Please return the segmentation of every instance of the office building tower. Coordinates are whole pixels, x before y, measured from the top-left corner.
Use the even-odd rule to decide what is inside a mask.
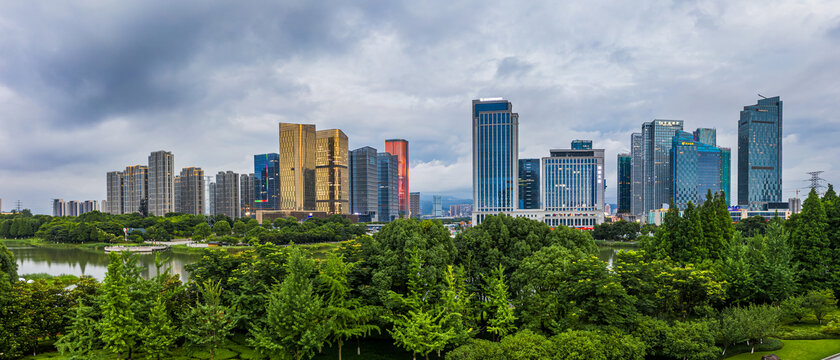
[[[410,202],[410,214],[411,218],[418,218],[422,217],[421,203],[420,198],[420,192],[412,192],[409,194]]]
[[[377,153],[378,175],[378,197],[377,220],[381,222],[390,222],[399,217],[398,156],[387,153]]]
[[[649,211],[660,209],[669,204],[672,194],[672,189],[670,155],[674,135],[679,131],[683,131],[683,120],[668,120],[656,119],[642,124],[642,129],[643,177],[644,188],[643,193],[643,217],[646,218]]]
[[[738,136],[738,204],[751,210],[764,210],[769,202],[782,202],[782,141],[783,109],[782,102],[778,96],[758,100],[756,105],[745,106],[740,113]]]
[[[721,153],[720,158],[721,165],[720,166],[720,190],[724,193],[726,205],[731,207],[731,148],[719,148]]]
[[[170,152],[161,150],[161,151],[152,152],[148,158],[148,193],[149,215],[162,216],[169,212],[174,212],[174,155]]]
[[[536,209],[540,207],[540,183],[539,181],[540,159],[519,159],[518,181],[519,185],[518,193],[519,201],[519,209]]]
[[[316,207],[316,137],[315,125],[304,124],[279,123],[280,182],[280,210],[314,211]]]
[[[549,226],[564,226],[582,228],[590,228],[604,221],[604,149],[551,149],[549,157],[542,158],[542,177],[544,220]]]
[[[216,174],[215,191],[215,213],[225,215],[234,219],[240,217],[240,207],[239,196],[240,192],[239,183],[239,174],[229,171],[221,171]]]
[[[508,101],[501,98],[472,100],[472,125],[473,209],[472,224],[479,225],[487,215],[493,215],[503,212],[510,212],[516,210],[519,204],[518,197],[518,114],[512,112],[512,104]]]
[[[433,200],[432,213],[434,218],[440,218],[444,216],[443,214],[442,197],[439,195],[433,195]]]
[[[106,190],[107,207],[103,206],[104,212],[114,215],[119,215],[125,213],[123,208],[124,204],[122,196],[124,192],[124,174],[120,171],[112,171],[107,173],[106,182],[107,192]]]
[[[631,136],[631,205],[630,213],[638,219],[642,216],[644,205],[643,199],[644,185],[644,169],[643,142],[642,133],[633,133]]]
[[[276,153],[268,153],[254,155],[254,185],[253,190],[254,210],[280,210],[280,155]]]
[[[128,166],[123,172],[123,213],[127,214],[140,212],[141,203],[148,204],[148,167],[141,165]]]
[[[403,139],[390,139],[385,141],[385,147],[384,151],[398,157],[398,181],[399,213],[403,218],[408,216],[410,206],[409,191],[409,152],[408,141]]]
[[[592,141],[590,140],[573,140],[571,144],[572,149],[575,150],[588,150],[592,149]]]
[[[66,204],[64,200],[62,199],[53,199],[52,212],[52,216],[55,217],[67,216],[66,213]]]
[[[240,174],[240,215],[244,217],[256,218],[255,201],[255,173]]]
[[[179,199],[176,203],[178,208],[177,212],[186,214],[199,215],[204,214],[205,196],[205,189],[204,185],[205,173],[200,167],[187,167],[182,169],[178,177],[178,185],[176,193],[178,194]]]
[[[350,204],[352,213],[360,216],[360,219],[369,221],[377,219],[376,214],[378,207],[378,195],[379,181],[376,149],[368,146],[350,151]]]
[[[209,182],[208,187],[208,214],[212,216],[212,215],[216,215],[216,183],[214,182]]]
[[[619,153],[617,157],[617,213],[629,214],[631,212],[632,190],[632,159],[630,154],[626,153]]]
[[[341,130],[334,129],[316,131],[316,210],[330,214],[346,214],[350,213],[349,157],[348,138]]]
[[[679,210],[684,210],[689,202],[696,206],[705,202],[706,196],[709,191],[713,194],[720,192],[721,182],[721,152],[719,148],[695,140],[695,136],[687,132],[678,131],[672,141],[671,157],[672,179],[672,199]]]
[[[713,146],[717,146],[716,141],[716,129],[712,128],[697,128],[693,133],[693,140],[708,145]]]

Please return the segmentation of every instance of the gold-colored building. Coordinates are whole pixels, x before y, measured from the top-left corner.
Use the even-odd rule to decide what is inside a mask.
[[[349,158],[348,137],[340,130],[334,129],[316,131],[317,146],[316,165],[316,197],[317,201],[316,210],[330,214],[350,214],[349,200],[350,196],[349,177]]]
[[[316,135],[315,124],[301,124],[279,123],[279,131],[280,179],[279,184],[280,206],[281,210],[316,210]]]

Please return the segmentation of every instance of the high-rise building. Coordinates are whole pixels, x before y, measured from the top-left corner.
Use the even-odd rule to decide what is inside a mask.
[[[212,216],[212,215],[216,215],[216,182],[209,182],[208,187],[208,214]]]
[[[540,159],[518,159],[519,164],[518,177],[519,186],[518,190],[519,204],[519,209],[538,209],[540,206],[540,183],[539,179],[540,163]]]
[[[255,201],[255,173],[240,174],[240,213],[242,217],[256,218]]]
[[[630,154],[626,153],[621,153],[617,155],[617,213],[623,213],[628,214],[631,212],[632,190],[632,159]]]
[[[399,217],[399,212],[398,165],[398,156],[385,153],[377,153],[378,175],[378,198],[377,219],[381,222],[389,222]]]
[[[763,210],[769,203],[782,201],[782,143],[783,105],[781,99],[777,96],[758,100],[756,105],[745,106],[740,115],[738,137],[738,204],[747,207],[751,210]]]
[[[107,207],[103,206],[104,212],[115,215],[119,215],[125,213],[123,208],[124,204],[122,196],[124,192],[124,180],[123,172],[119,171],[112,171],[107,173],[106,179],[107,191],[106,190]]]
[[[422,215],[420,196],[420,192],[412,192],[409,194],[410,200],[410,216],[413,218],[420,218]]]
[[[105,209],[108,209],[108,203],[107,199],[102,199],[100,203],[100,211],[104,212],[108,210]]]
[[[235,219],[240,217],[239,186],[239,175],[231,171],[221,171],[216,174],[215,193],[215,214],[222,214]]]
[[[656,119],[642,125],[643,166],[644,170],[643,211],[642,215],[646,218],[649,211],[660,209],[671,201],[672,189],[670,154],[674,135],[679,131],[683,130],[683,120],[668,120]]]
[[[592,149],[592,141],[590,140],[573,140],[571,144],[571,148],[574,150],[588,150]]]
[[[542,220],[550,226],[584,227],[589,228],[604,221],[604,149],[551,149],[549,157],[542,158],[543,169],[541,175],[542,188],[544,189],[542,202],[544,211]]]
[[[801,212],[801,200],[797,197],[792,197],[794,198],[789,198],[788,203],[788,208],[790,212],[795,214]]]
[[[410,204],[409,193],[409,148],[408,141],[403,139],[390,139],[385,141],[385,147],[384,151],[398,157],[398,184],[399,212],[400,216],[407,217],[409,213]]]
[[[679,210],[684,210],[689,202],[698,205],[704,202],[709,191],[714,194],[720,192],[721,184],[721,152],[719,148],[695,140],[695,136],[685,131],[678,131],[674,137],[671,152],[672,186],[671,184],[673,202]]]
[[[720,189],[724,194],[727,207],[731,205],[731,148],[719,148],[721,153],[720,158],[721,165],[720,166]]]
[[[349,214],[350,210],[349,160],[348,137],[340,130],[334,129],[316,131],[316,210],[333,214]]]
[[[440,195],[433,195],[433,200],[432,213],[434,218],[439,218],[443,217],[443,213],[442,198]]]
[[[66,202],[62,199],[53,199],[52,212],[52,216],[55,217],[67,216],[66,211]]]
[[[315,125],[309,124],[302,124],[280,123],[279,128],[280,181],[280,210],[316,210],[316,134]]]
[[[141,203],[147,203],[148,199],[148,167],[143,165],[128,166],[123,172],[123,192],[122,196],[123,202],[123,212],[128,214],[140,212],[140,207]]]
[[[261,154],[254,155],[254,190],[253,188],[255,210],[280,210],[280,155],[276,153]]]
[[[704,144],[712,146],[717,146],[716,141],[716,129],[712,128],[697,128],[693,133],[693,140],[697,141]]]
[[[178,206],[178,212],[195,215],[200,215],[204,213],[205,193],[204,181],[205,177],[204,172],[200,167],[186,167],[181,170],[178,183],[177,193],[179,194],[179,199],[176,203]]]
[[[79,201],[75,200],[71,200],[66,202],[66,211],[65,215],[68,216],[79,216],[80,214],[80,205]]]
[[[182,213],[181,204],[181,191],[180,176],[176,175],[173,179],[174,188],[174,203],[173,201],[174,208],[174,212],[178,213]]]
[[[376,149],[368,146],[350,151],[350,200],[351,212],[368,221],[377,219],[376,214],[378,207],[378,195],[379,181]]]
[[[148,181],[149,215],[162,216],[169,212],[174,212],[174,155],[170,152],[161,150],[161,151],[152,152],[148,158]]]
[[[450,206],[449,215],[453,217],[471,217],[472,211],[472,204],[452,204]]]
[[[487,215],[492,215],[504,212],[511,212],[517,209],[519,204],[518,197],[518,114],[512,112],[512,104],[508,101],[501,98],[472,100],[472,125],[473,209],[472,224],[479,225]]]
[[[630,213],[638,219],[641,218],[644,211],[644,167],[643,144],[642,133],[633,133],[631,136],[631,205]]]
[[[97,201],[93,200],[86,200],[83,202],[79,203],[79,213],[80,215],[86,213],[94,211],[99,211],[99,207]]]

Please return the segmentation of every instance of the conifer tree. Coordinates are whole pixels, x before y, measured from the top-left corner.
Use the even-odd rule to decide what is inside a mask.
[[[453,337],[449,340],[449,344],[456,347],[466,342],[474,335],[474,318],[471,313],[471,299],[472,295],[467,291],[465,281],[465,272],[463,266],[459,266],[458,270],[454,270],[453,266],[449,265],[445,273],[444,278],[445,286],[442,291],[441,296],[441,303],[442,309],[448,316],[444,324],[445,328],[451,329],[453,333]]]
[[[149,318],[140,333],[140,338],[142,341],[142,347],[148,359],[155,359],[159,360],[173,344],[177,338],[177,334],[176,329],[171,320],[166,308],[166,301],[169,295],[159,291],[149,314]]]
[[[486,330],[493,335],[493,340],[497,341],[516,330],[515,324],[516,318],[513,310],[510,305],[509,298],[508,287],[505,281],[504,272],[504,267],[500,264],[493,272],[491,276],[485,276],[486,289],[485,291],[489,296],[486,313],[488,314],[487,325]]]
[[[196,305],[191,307],[183,323],[184,335],[190,343],[199,346],[205,346],[209,351],[211,360],[215,359],[215,349],[231,335],[231,331],[236,324],[237,319],[234,314],[234,309],[221,304],[221,296],[222,290],[219,282],[208,281],[202,283],[198,288],[203,302],[197,300]]]
[[[793,251],[793,260],[798,265],[801,284],[805,289],[821,289],[826,287],[832,276],[829,266],[833,261],[833,256],[826,230],[827,224],[827,219],[823,203],[813,188],[803,204],[801,213],[793,216],[790,222],[791,232],[790,238]]]
[[[128,357],[131,357],[130,352],[137,343],[140,324],[135,317],[132,307],[129,286],[126,275],[126,268],[123,256],[117,253],[113,252],[109,254],[110,260],[105,279],[103,283],[101,305],[102,318],[99,324],[100,338],[104,344],[104,349],[116,353],[119,360],[124,352],[129,352]]]
[[[85,304],[84,300],[80,300],[73,313],[71,323],[67,328],[64,335],[56,341],[55,345],[62,355],[69,354],[71,359],[91,359],[95,358],[93,351],[99,349],[101,346],[97,329],[97,321],[95,317],[97,312],[94,308]]]

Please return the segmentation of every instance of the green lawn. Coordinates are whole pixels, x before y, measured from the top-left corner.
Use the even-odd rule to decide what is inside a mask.
[[[831,355],[840,353],[840,339],[826,339],[822,340],[783,340],[784,346],[780,350],[765,352],[757,352],[753,354],[746,353],[726,358],[728,360],[760,360],[763,355],[776,354],[782,360],[820,360]]]

